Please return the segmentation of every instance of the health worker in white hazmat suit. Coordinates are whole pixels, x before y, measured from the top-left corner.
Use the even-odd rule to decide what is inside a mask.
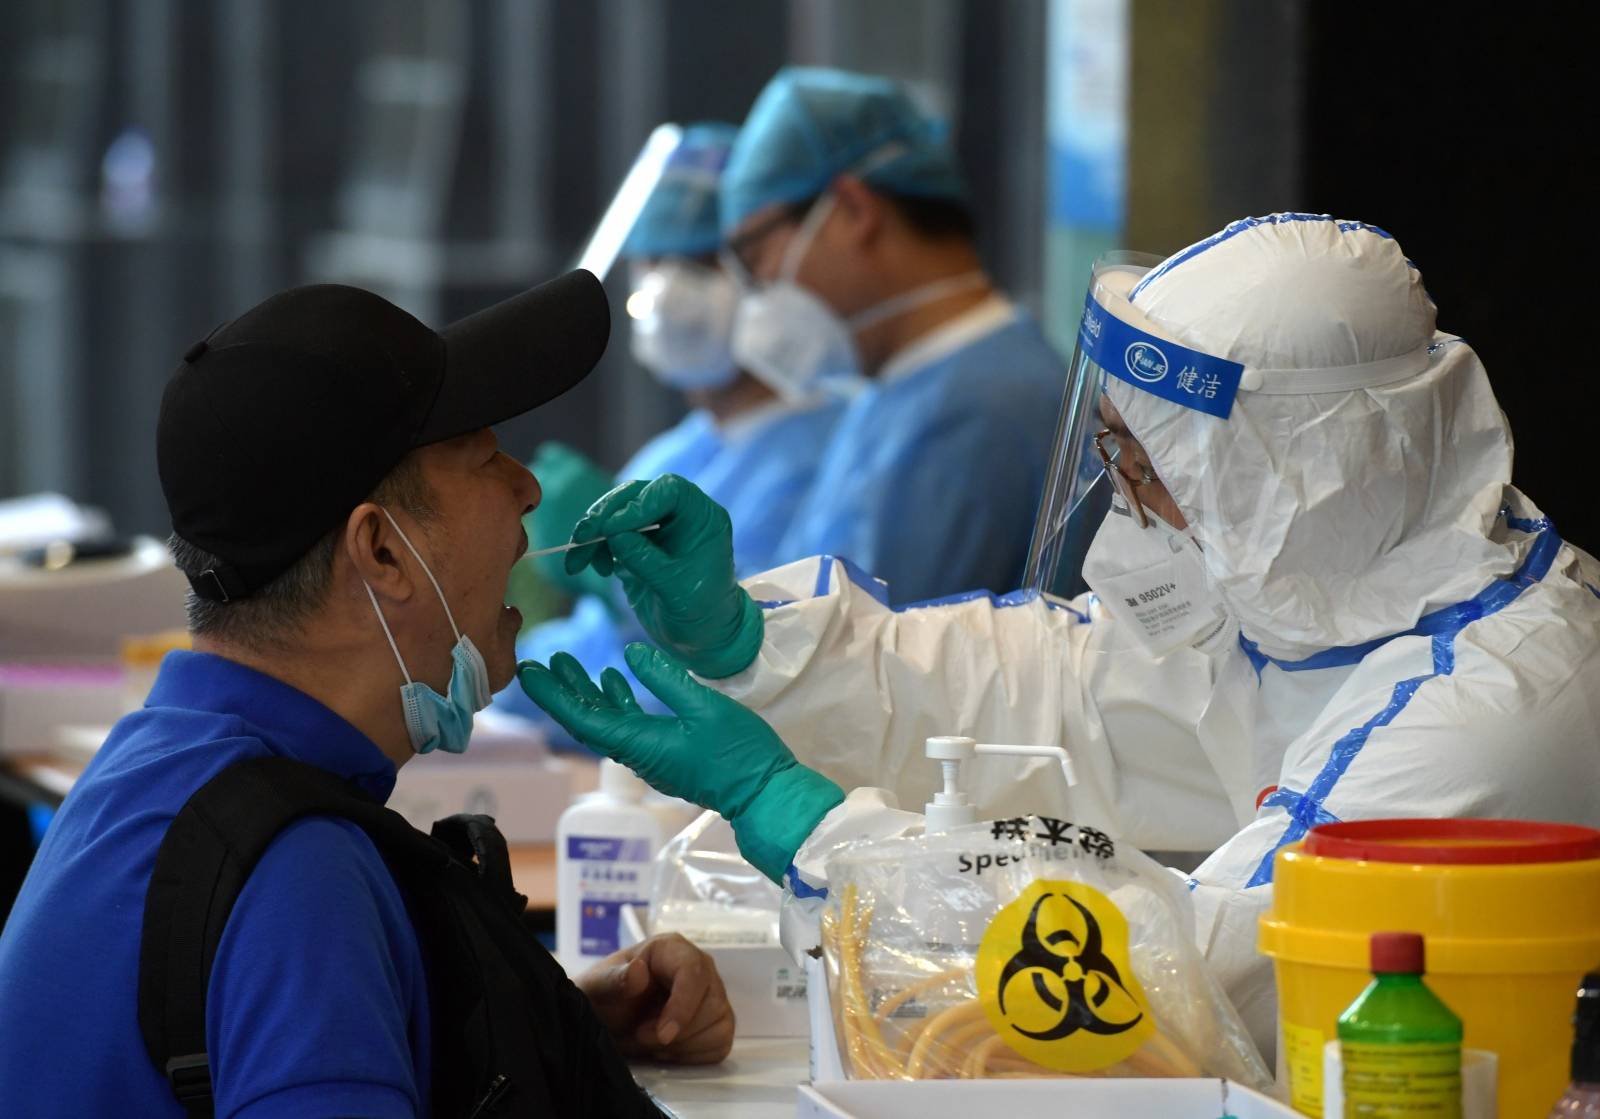
[[[1215,849],[1190,878],[1199,942],[1264,1049],[1273,1047],[1275,1001],[1269,965],[1255,950],[1258,919],[1270,902],[1273,854],[1321,821],[1384,817],[1517,817],[1600,825],[1600,569],[1511,485],[1512,439],[1479,359],[1465,341],[1439,332],[1421,274],[1383,230],[1313,214],[1244,219],[1155,266],[1124,256],[1096,267],[1060,427],[1058,459],[1035,535],[1032,571],[1039,589],[890,610],[879,585],[836,559],[801,562],[734,585],[725,514],[679,478],[612,492],[573,534],[606,552],[647,630],[710,689],[657,649],[630,646],[629,665],[678,717],[643,716],[616,677],[594,686],[565,658],[521,668],[524,689],[581,740],[629,765],[655,786],[722,812],[750,861],[787,886],[801,911],[826,890],[822,856],[838,841],[915,827],[938,773],[921,755],[926,735],[963,734],[993,741],[1066,746],[1080,778],[1070,797],[1054,764],[979,757],[966,783],[987,817],[1040,812],[1090,822],[1151,851]],[[1110,505],[1082,563],[1091,592],[1068,602],[1048,593],[1086,511]],[[1117,496],[1096,502],[1099,479]]]

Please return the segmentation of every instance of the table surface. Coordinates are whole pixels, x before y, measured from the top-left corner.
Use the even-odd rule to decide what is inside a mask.
[[[555,847],[553,843],[510,845],[510,856],[512,874],[517,890],[528,897],[530,911],[537,913],[554,912],[557,895]],[[36,790],[41,797],[55,804],[64,798],[83,769],[81,764],[48,754],[0,756],[0,766],[13,778]]]
[[[673,1119],[792,1119],[797,1109],[797,1086],[809,1078],[808,1041],[803,1038],[741,1038],[736,1040],[730,1057],[720,1065],[692,1067],[642,1064],[634,1066],[635,1077]]]

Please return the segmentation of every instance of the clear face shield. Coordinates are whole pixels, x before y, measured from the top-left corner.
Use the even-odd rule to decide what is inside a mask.
[[[1091,590],[1127,634],[1128,643],[1158,657],[1185,646],[1204,645],[1227,630],[1227,615],[1205,572],[1203,554],[1153,461],[1139,440],[1137,418],[1131,424],[1115,401],[1145,404],[1144,393],[1199,412],[1226,417],[1237,384],[1239,366],[1187,349],[1157,332],[1131,303],[1128,295],[1161,258],[1135,253],[1113,253],[1096,261],[1057,427],[1054,458],[1048,470],[1025,573],[1024,586],[1064,600]]]
[[[683,142],[683,130],[675,124],[662,124],[653,130],[588,237],[574,267],[587,270],[604,282],[652,194],[660,182],[670,160]]]
[[[1105,313],[1094,300],[1094,288],[1110,283],[1125,290],[1161,262],[1159,257],[1131,252],[1107,254],[1095,263],[1089,301],[1080,327],[1056,431],[1054,456],[1048,470],[1024,576],[1024,586],[1062,598],[1073,598],[1085,589],[1081,568],[1089,545],[1119,496],[1121,513],[1128,514],[1136,507],[1130,498],[1132,487],[1116,465],[1124,447],[1107,433],[1101,400],[1106,375],[1095,359],[1096,342],[1102,330]]]
[[[589,235],[575,266],[589,270],[604,282],[619,259],[627,257],[629,290],[625,306],[630,322],[630,348],[635,359],[665,385],[681,391],[703,391],[727,386],[738,376],[729,349],[729,336],[739,288],[723,270],[675,248],[660,248],[646,257],[625,250],[641,221],[647,221],[653,231],[648,241],[670,244],[672,235],[696,228],[708,199],[714,200],[725,151],[696,147],[692,137],[676,124],[663,124],[653,130]]]

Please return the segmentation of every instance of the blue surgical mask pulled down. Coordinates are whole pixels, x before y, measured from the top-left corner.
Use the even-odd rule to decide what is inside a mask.
[[[447,601],[426,562],[389,512],[383,511],[405,545],[421,566],[439,598],[456,639],[452,652],[452,667],[447,696],[442,696],[425,682],[412,679],[372,589],[366,585],[367,593],[406,682],[400,691],[405,723],[411,745],[416,753],[425,754],[437,749],[459,754],[466,750],[471,733],[474,715],[488,705],[492,697],[485,660],[470,639],[457,628]]]

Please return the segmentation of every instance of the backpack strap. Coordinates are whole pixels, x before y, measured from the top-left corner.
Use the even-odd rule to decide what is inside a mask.
[[[213,1105],[205,1026],[207,988],[217,944],[242,886],[272,840],[291,822],[307,815],[335,815],[366,823],[384,814],[381,806],[330,772],[285,758],[263,757],[237,763],[220,772],[191,797],[173,820],[158,851],[146,895],[138,980],[138,1018],[146,1048],[189,1116],[199,1119],[212,1115]],[[440,844],[430,844],[439,863],[449,862],[449,853]]]
[[[491,894],[504,900],[515,915],[520,917],[527,908],[528,898],[515,890],[510,864],[508,845],[492,817],[486,815],[458,814],[436,821],[431,827],[431,836],[445,844],[458,861],[469,866],[476,865],[480,879]]]
[[[348,819],[366,831],[401,886],[430,965],[429,988],[434,1037],[433,1099],[435,1114],[503,1117],[546,1115],[656,1117],[661,1114],[637,1083],[583,995],[521,923],[526,901],[513,887],[506,844],[488,816],[456,816],[437,823],[427,836],[356,788],[323,769],[284,758],[264,757],[233,764],[201,787],[173,819],[157,855],[146,897],[139,970],[138,1017],[146,1048],[191,1119],[213,1116],[213,1095],[206,1041],[206,995],[216,949],[242,885],[278,832],[301,816],[329,816]]]

